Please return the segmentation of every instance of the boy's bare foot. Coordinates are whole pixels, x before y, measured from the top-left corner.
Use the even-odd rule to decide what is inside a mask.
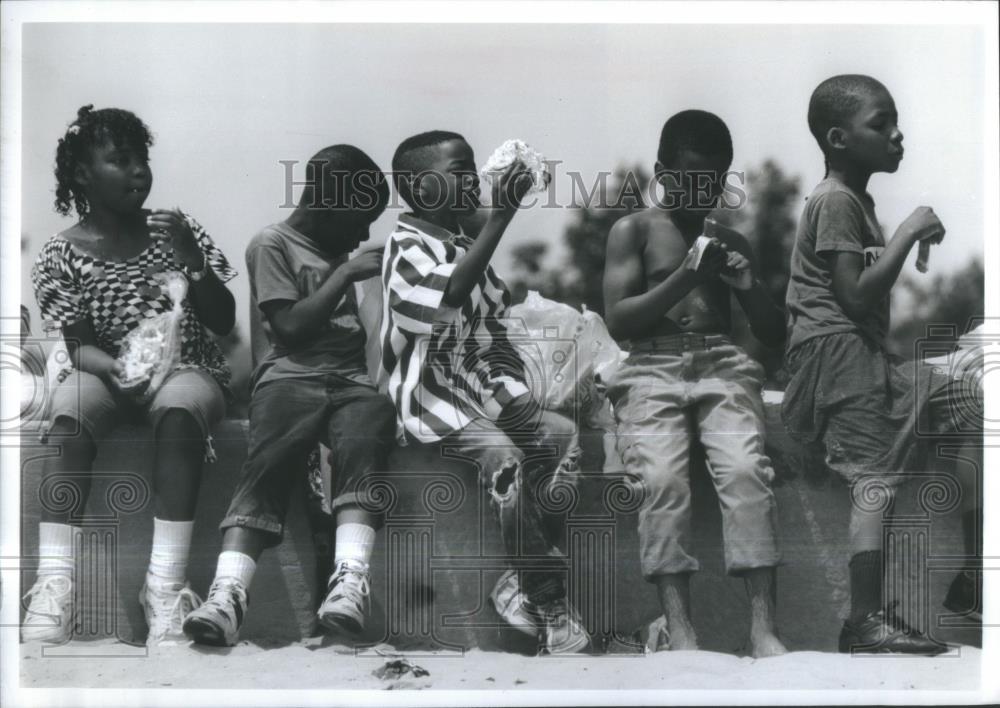
[[[669,651],[698,650],[696,634],[690,618],[690,573],[680,573],[660,576],[657,581],[660,604],[663,609],[670,640]]]
[[[670,624],[668,618],[668,628],[670,640],[668,649],[671,651],[694,651],[698,650],[697,638],[692,626],[687,622],[681,622],[679,627]]]
[[[787,649],[775,635],[771,633],[760,633],[759,635],[751,637],[751,656],[756,659],[783,655],[787,653]]]
[[[753,658],[762,658],[786,654],[787,650],[778,638],[775,627],[776,581],[774,567],[767,567],[749,570],[743,575],[751,611],[751,625],[750,636],[751,654]]]

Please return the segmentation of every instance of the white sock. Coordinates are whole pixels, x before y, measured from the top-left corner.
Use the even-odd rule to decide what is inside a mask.
[[[39,527],[39,562],[37,576],[60,575],[72,579],[74,571],[74,537],[77,529],[67,524],[40,522]]]
[[[194,521],[168,521],[154,517],[154,528],[151,555],[147,575],[147,583],[184,585],[186,579],[186,570],[188,564]]]
[[[334,562],[335,566],[342,561],[347,560],[357,561],[368,565],[372,552],[376,533],[374,528],[366,525],[355,523],[344,523],[337,527],[336,532]]]
[[[237,551],[222,551],[219,556],[215,578],[219,579],[225,577],[234,578],[240,581],[245,588],[249,588],[256,568],[256,562],[249,556]]]

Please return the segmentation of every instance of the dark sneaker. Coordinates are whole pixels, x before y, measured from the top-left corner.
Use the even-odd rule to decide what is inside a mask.
[[[353,635],[359,634],[363,631],[366,618],[370,610],[370,577],[368,565],[357,561],[346,560],[339,563],[329,582],[327,595],[317,614],[320,623],[329,629]]]
[[[982,622],[982,574],[971,571],[964,571],[956,575],[950,586],[943,604],[945,608],[954,613],[961,615],[978,622]]]
[[[229,577],[214,580],[205,603],[188,614],[183,623],[183,632],[196,643],[214,646],[232,646],[237,643],[239,633],[248,605],[247,590],[239,580]]]
[[[590,644],[589,636],[577,611],[564,599],[558,599],[531,608],[533,612],[538,618],[538,623],[541,629],[541,637],[545,645],[545,651],[550,654],[579,653],[587,650]]]
[[[845,621],[839,640],[839,652],[844,653],[900,653],[931,656],[939,654],[947,650],[948,646],[930,638],[910,627],[894,613],[894,608],[897,603],[893,603],[887,610],[881,610],[870,613],[858,621]]]

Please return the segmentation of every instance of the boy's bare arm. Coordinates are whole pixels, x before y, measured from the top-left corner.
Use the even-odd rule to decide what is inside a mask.
[[[489,265],[498,244],[532,182],[530,173],[521,162],[516,161],[493,183],[493,206],[490,210],[485,223],[465,255],[456,261],[456,265],[448,281],[442,300],[444,304],[450,307],[460,307],[470,295]]]
[[[334,269],[323,283],[315,292],[299,301],[283,300],[273,300],[262,303],[261,308],[277,338],[288,347],[296,347],[314,338],[325,325],[334,309],[344,296],[352,283],[378,275],[381,271],[382,252],[377,249],[366,252]]]
[[[902,223],[881,255],[869,268],[865,269],[863,253],[838,251],[831,254],[833,292],[839,304],[852,319],[862,319],[880,302],[887,296],[897,279],[907,256],[914,245],[920,241],[940,242],[946,231],[930,207],[919,207]]]
[[[609,233],[606,258],[604,285],[605,315],[610,334],[617,340],[633,339],[648,334],[657,323],[695,287],[709,278],[717,276],[727,259],[722,248],[704,256],[698,271],[686,267],[693,256],[689,253],[682,265],[656,286],[644,292],[645,276],[642,255],[644,239],[639,227],[633,219],[626,218],[616,222]]]
[[[743,235],[733,231],[727,241],[729,248],[744,260],[752,275],[752,286],[747,290],[733,289],[733,293],[746,315],[752,334],[763,344],[774,347],[782,345],[785,338],[785,325],[783,312],[774,302],[766,290],[757,279],[758,267],[751,248]]]

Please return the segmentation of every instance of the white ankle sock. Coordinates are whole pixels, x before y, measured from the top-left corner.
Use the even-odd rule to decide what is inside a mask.
[[[74,538],[77,530],[67,524],[40,522],[39,527],[39,555],[38,576],[59,575],[72,579],[74,572]]]
[[[168,521],[154,517],[154,528],[151,554],[147,575],[147,581],[159,584],[183,584],[186,580],[186,571],[189,558],[194,521]]]
[[[343,523],[336,528],[334,565],[344,560],[352,560],[361,562],[367,565],[370,561],[376,533],[374,528],[366,525],[355,523]]]
[[[256,562],[248,555],[235,551],[222,551],[219,556],[215,578],[231,577],[240,581],[245,588],[249,588],[256,568]]]

